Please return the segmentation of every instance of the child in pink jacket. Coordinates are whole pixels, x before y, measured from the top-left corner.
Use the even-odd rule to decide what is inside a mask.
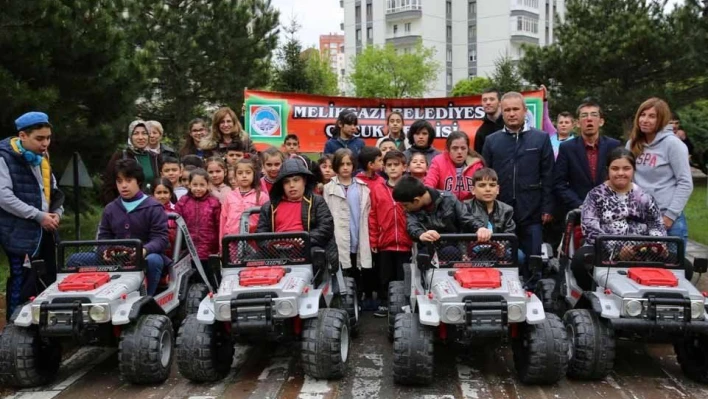
[[[476,171],[484,167],[484,161],[480,155],[470,148],[470,140],[466,133],[458,131],[450,133],[447,139],[445,152],[433,158],[432,162],[426,176],[423,181],[425,186],[451,192],[461,201],[467,200],[473,198],[473,176]]]
[[[225,235],[240,234],[240,227],[241,217],[244,211],[253,207],[260,207],[270,200],[267,192],[261,190],[260,185],[260,179],[257,178],[257,168],[253,161],[249,159],[242,159],[236,164],[235,171],[235,188],[225,198],[222,205],[219,236],[222,240]],[[254,233],[258,222],[258,213],[249,216],[249,231]]]

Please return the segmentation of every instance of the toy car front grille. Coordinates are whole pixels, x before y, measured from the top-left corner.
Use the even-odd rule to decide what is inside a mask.
[[[468,329],[473,335],[482,336],[493,336],[503,332],[508,322],[508,310],[507,301],[501,296],[495,295],[468,296],[463,299],[465,315],[465,323]]]
[[[62,297],[58,298],[54,298],[51,302],[53,304],[74,304],[72,303],[78,302],[82,304],[87,304],[91,303],[91,300],[87,297]]]
[[[268,297],[272,298],[276,298],[278,297],[277,293],[273,292],[246,292],[244,293],[240,293],[236,295],[236,299],[260,299]]]

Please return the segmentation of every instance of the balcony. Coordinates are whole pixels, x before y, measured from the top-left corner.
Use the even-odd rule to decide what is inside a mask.
[[[395,47],[402,46],[414,46],[422,39],[421,35],[400,35],[395,37],[386,39],[386,45],[390,44]]]
[[[387,0],[386,19],[387,22],[394,22],[404,20],[416,19],[422,17],[422,0]]]
[[[515,15],[519,13],[529,13],[538,16],[540,13],[539,0],[510,0],[510,10],[512,15]]]

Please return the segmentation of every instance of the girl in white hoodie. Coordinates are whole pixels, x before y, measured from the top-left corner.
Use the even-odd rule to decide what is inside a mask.
[[[682,238],[687,244],[688,236],[688,230],[685,216],[683,212],[693,189],[693,184],[687,147],[679,138],[674,135],[670,122],[671,112],[667,103],[659,98],[650,98],[641,104],[635,116],[630,138],[626,146],[636,157],[636,171],[634,175],[634,182],[647,192],[653,196],[661,212],[668,235]]]

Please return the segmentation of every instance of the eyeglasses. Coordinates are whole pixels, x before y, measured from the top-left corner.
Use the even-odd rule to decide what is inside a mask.
[[[200,128],[202,129],[194,129],[190,131],[193,133],[194,133],[206,131],[206,129],[204,128]]]
[[[581,113],[579,116],[580,119],[597,118],[601,117],[599,112],[592,112],[590,113]]]

